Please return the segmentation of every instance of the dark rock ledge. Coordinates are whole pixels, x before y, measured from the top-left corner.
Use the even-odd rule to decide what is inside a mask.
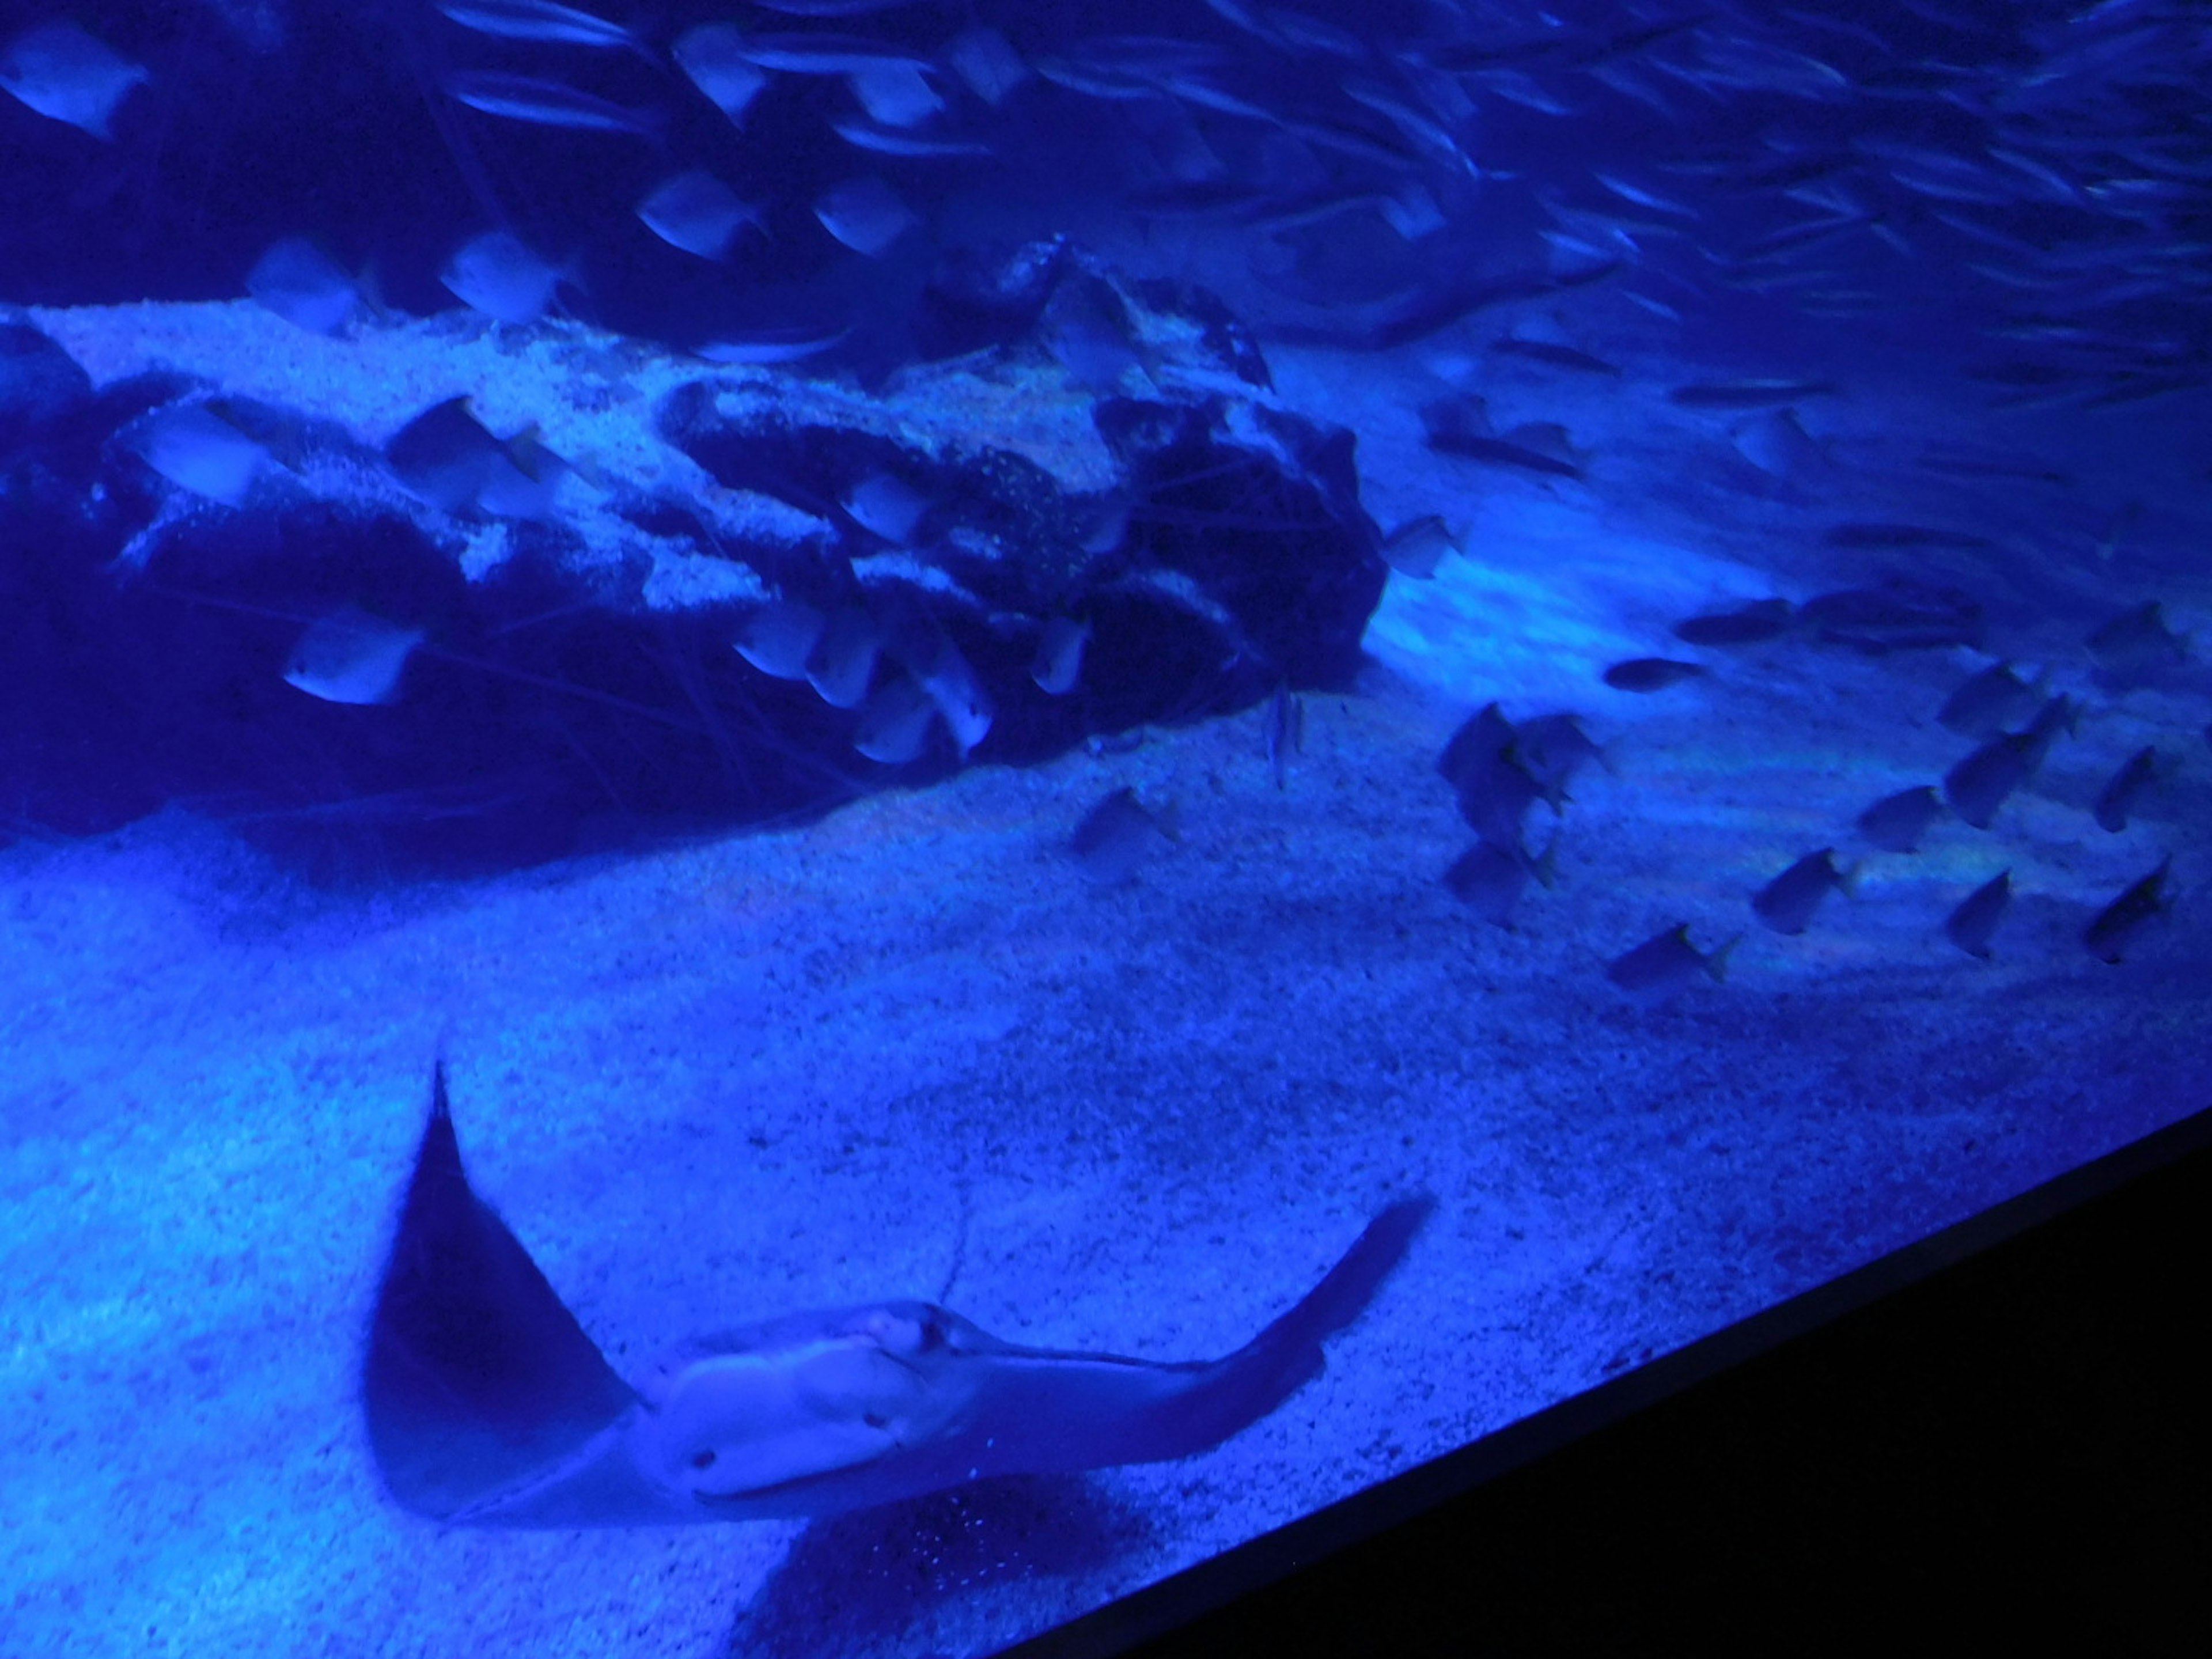
[[[1097,734],[1248,707],[1273,689],[1346,682],[1385,574],[1357,495],[1351,437],[1281,408],[1249,343],[1212,307],[1151,290],[1144,304],[1066,254],[1058,281],[1087,285],[1084,306],[1035,307],[1009,337],[864,392],[787,368],[718,366],[565,322],[506,330],[459,313],[363,325],[343,339],[307,335],[248,302],[18,313],[0,331],[0,823],[11,835],[86,835],[179,803],[326,875],[509,868],[591,848],[811,814],[885,784],[921,785],[968,763],[1031,763]],[[335,617],[394,633],[404,662],[384,701],[338,701],[301,689],[308,631]],[[868,701],[837,707],[805,678],[775,678],[733,647],[815,619],[860,634]],[[1054,696],[1031,676],[1043,631],[1055,617],[1090,630],[1076,684]],[[469,403],[393,441],[423,411],[464,395]],[[969,686],[966,719],[940,702],[949,678]]]

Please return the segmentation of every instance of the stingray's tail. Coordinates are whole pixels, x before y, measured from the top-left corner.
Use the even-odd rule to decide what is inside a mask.
[[[632,1391],[612,1370],[513,1233],[471,1188],[461,1163],[441,1060],[435,1067],[430,1114],[404,1200],[371,1322],[362,1373],[362,1396],[371,1448],[386,1485],[399,1504],[418,1514],[445,1520],[572,1453],[635,1403]]]

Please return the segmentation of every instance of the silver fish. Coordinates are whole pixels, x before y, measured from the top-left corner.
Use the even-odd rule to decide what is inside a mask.
[[[156,410],[127,429],[123,441],[162,477],[187,490],[231,507],[241,506],[270,458],[267,449],[204,404],[178,404]]]
[[[2187,658],[2188,637],[2172,631],[2166,621],[2160,602],[2153,600],[2117,616],[2090,634],[2087,644],[2103,674],[2124,687],[2148,684]]]
[[[808,665],[829,622],[823,611],[798,600],[771,600],[747,619],[733,647],[748,663],[772,678],[799,682],[808,678]]]
[[[650,57],[650,53],[629,30],[604,18],[547,0],[436,0],[437,9],[457,25],[479,33],[501,38],[571,45],[591,48],[627,50]]]
[[[953,40],[947,49],[947,59],[957,74],[985,103],[996,106],[1030,76],[1029,70],[1006,36],[987,25],[972,25]]]
[[[286,237],[270,246],[255,263],[246,281],[248,295],[268,310],[309,333],[333,335],[338,332],[356,311],[362,295],[356,282],[314,244],[301,237]]]
[[[2158,779],[2158,756],[2154,747],[2147,746],[2136,751],[2116,770],[2099,794],[2094,808],[2095,821],[2107,832],[2118,833],[2126,828],[2131,813],[2142,795]]]
[[[807,660],[806,678],[818,695],[834,708],[858,708],[866,696],[882,643],[882,631],[865,611],[848,605],[831,615]]]
[[[2040,690],[2021,679],[2008,662],[2000,661],[1974,674],[1959,686],[1947,700],[1937,716],[1938,723],[1961,736],[1982,739],[2029,717],[2039,703]]]
[[[738,233],[749,226],[757,228],[763,223],[762,210],[740,199],[728,185],[702,169],[690,169],[675,175],[659,185],[637,205],[637,216],[657,235],[674,247],[708,260],[725,259]]]
[[[1918,786],[1893,793],[1873,804],[1859,815],[1856,823],[1862,836],[1871,844],[1886,851],[1901,854],[1915,854],[1923,837],[1943,809],[1942,800],[1933,786]]]
[[[471,308],[507,325],[522,325],[537,321],[553,303],[558,285],[569,279],[568,270],[549,264],[510,232],[492,229],[471,239],[458,247],[441,273],[441,283]]]
[[[695,87],[734,125],[740,125],[751,104],[769,82],[769,73],[742,54],[743,32],[731,23],[710,23],[696,27],[678,38],[672,48],[672,55]]]
[[[2171,908],[2172,902],[2163,890],[2172,862],[2170,854],[2154,872],[2133,884],[2103,908],[2083,932],[2083,945],[2100,960],[2118,964],[2146,928]]]
[[[945,110],[944,100],[929,83],[921,68],[905,61],[888,61],[848,72],[844,79],[854,96],[872,120],[889,128],[908,128],[919,125]]]
[[[1647,694],[1659,691],[1690,679],[1703,677],[1707,672],[1701,665],[1680,660],[1652,658],[1632,659],[1614,664],[1606,669],[1601,677],[1607,686],[1628,692]]]
[[[448,73],[442,83],[447,94],[461,103],[485,113],[527,123],[586,131],[620,132],[657,140],[665,122],[659,111],[621,106],[561,82],[501,71],[463,70]]]
[[[868,258],[882,258],[918,221],[917,216],[884,181],[870,176],[854,179],[830,187],[817,198],[813,208],[817,218],[837,241]]]
[[[678,1347],[632,1385],[617,1374],[518,1238],[468,1182],[441,1065],[373,1313],[359,1382],[367,1439],[386,1492],[404,1510],[443,1525],[558,1529],[817,1516],[921,1496],[985,1476],[1061,1472],[1186,1457],[1219,1443],[1265,1417],[1322,1369],[1325,1343],[1358,1319],[1401,1261],[1435,1206],[1424,1196],[1384,1206],[1316,1287],[1243,1346],[1221,1358],[1169,1364],[1017,1346],[926,1301],[896,1301],[790,1315]]]
[[[1285,788],[1291,753],[1303,753],[1304,718],[1303,701],[1284,684],[1279,684],[1270,700],[1265,717],[1265,750],[1275,787],[1279,790]]]
[[[416,496],[441,511],[456,514],[473,508],[501,452],[501,441],[477,421],[465,396],[448,399],[416,416],[386,443],[384,453],[395,477]]]
[[[1797,860],[1764,886],[1751,902],[1753,911],[1765,925],[1778,933],[1791,936],[1804,933],[1828,891],[1850,892],[1856,872],[1839,872],[1834,866],[1832,848],[1822,848]]]
[[[1382,557],[1395,570],[1422,580],[1433,578],[1444,556],[1458,550],[1458,544],[1441,516],[1427,515],[1402,523],[1383,537],[1381,544]]]
[[[1162,840],[1174,840],[1172,830],[1143,805],[1133,790],[1126,787],[1110,792],[1093,806],[1070,836],[1066,848],[1085,878],[1099,886],[1115,884],[1126,879],[1146,854]]]
[[[1778,637],[1791,626],[1795,611],[1790,601],[1777,598],[1754,601],[1729,611],[1702,614],[1676,623],[1670,631],[1684,642],[1704,647],[1723,647],[1759,643]]]
[[[282,677],[288,684],[322,701],[357,706],[386,704],[397,701],[400,679],[407,660],[424,636],[421,629],[402,627],[347,605],[312,623],[298,640]]]
[[[34,26],[15,37],[0,57],[0,88],[33,112],[77,128],[98,139],[112,141],[113,113],[133,88],[151,79],[148,69],[125,58],[73,23],[62,21]]]
[[[1735,936],[1710,953],[1699,952],[1689,940],[1687,923],[1679,924],[1612,960],[1606,970],[1607,979],[1644,1007],[1656,1007],[1672,1000],[1701,973],[1716,982],[1725,982],[1726,960],[1741,937]]]
[[[1942,925],[1948,939],[1968,955],[1986,960],[1991,954],[1990,943],[1994,932],[2008,909],[2012,895],[2008,869],[1972,891],[1953,909]]]
[[[929,497],[891,472],[878,472],[864,478],[848,491],[840,504],[857,526],[894,546],[909,546],[933,504]]]
[[[853,746],[864,756],[884,764],[904,764],[918,757],[926,745],[930,724],[939,713],[936,702],[926,690],[903,674],[895,674],[871,693],[861,707]]]
[[[1449,892],[1494,925],[1506,927],[1531,878],[1547,889],[1554,884],[1559,840],[1556,836],[1543,854],[1532,860],[1521,847],[1504,848],[1484,839],[1447,869],[1443,879]]]
[[[1054,617],[1046,623],[1030,672],[1033,681],[1049,696],[1065,696],[1073,691],[1079,681],[1084,654],[1092,630],[1090,623],[1066,617]]]

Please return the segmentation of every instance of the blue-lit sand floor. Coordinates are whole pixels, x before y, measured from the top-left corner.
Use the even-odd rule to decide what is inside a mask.
[[[930,792],[867,799],[811,827],[366,901],[303,892],[216,830],[178,815],[98,842],[0,854],[5,1231],[0,1240],[0,1581],[9,1654],[711,1655],[986,1652],[1490,1431],[2091,1158],[2201,1105],[2212,1066],[2212,945],[2202,924],[2209,708],[2191,686],[2104,698],[1990,835],[1941,823],[1917,858],[1869,854],[1856,900],[1833,898],[1801,940],[1759,930],[1746,897],[1798,854],[1834,842],[1874,797],[1937,775],[1965,747],[1930,718],[1972,653],[1863,657],[1792,641],[1721,658],[1708,680],[1641,699],[1597,684],[1606,662],[1667,649],[1666,622],[1727,599],[1845,585],[1807,529],[1880,496],[1869,475],[1820,512],[1699,492],[1683,431],[1642,425],[1620,388],[1553,393],[1545,406],[1596,447],[1590,485],[1547,484],[1426,455],[1404,403],[1429,370],[1285,355],[1276,367],[1291,398],[1375,423],[1361,453],[1382,518],[1474,502],[1478,558],[1394,587],[1370,635],[1376,661],[1356,691],[1308,697],[1306,744],[1277,790],[1254,712],[1021,773],[981,765]],[[827,1522],[577,1534],[438,1533],[381,1498],[353,1399],[358,1343],[441,1042],[471,1169],[618,1367],[639,1370],[664,1342],[791,1310],[920,1294],[1017,1341],[1171,1359],[1230,1350],[1308,1288],[1384,1200],[1425,1188],[1442,1208],[1320,1381],[1212,1455],[1073,1480],[1009,1482]],[[1613,764],[1576,779],[1553,892],[1531,892],[1511,931],[1474,919],[1437,879],[1469,840],[1432,762],[1457,720],[1494,696],[1515,715],[1579,708]],[[1183,838],[1106,890],[1077,879],[1059,845],[1098,796],[1124,783],[1179,814]],[[1705,945],[1743,931],[1726,983],[1645,1012],[1606,982],[1605,961],[1678,920]],[[2077,936],[2097,907],[2172,851],[2180,908],[2119,968],[2092,961]],[[2039,546],[2034,581],[2165,599],[2179,628],[2205,621],[2208,593],[2125,551],[2101,579],[2085,536],[2079,574]],[[2142,823],[2108,836],[2084,807],[2111,765],[2145,741],[2182,758]],[[1960,955],[1936,930],[1957,896],[2008,864],[2021,893],[1989,966]],[[2088,613],[2054,609],[2002,647],[2077,678]],[[1859,400],[1835,413],[1839,443],[1882,444],[1904,417]]]

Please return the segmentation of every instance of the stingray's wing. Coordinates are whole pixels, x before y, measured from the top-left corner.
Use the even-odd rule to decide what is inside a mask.
[[[1323,1341],[1355,1322],[1403,1257],[1435,1205],[1421,1196],[1392,1204],[1378,1214],[1315,1288],[1243,1347],[1219,1359],[1165,1364],[1108,1356],[1007,1347],[991,1361],[992,1374],[979,1388],[969,1432],[970,1461],[981,1473],[1047,1473],[1182,1458],[1218,1444],[1267,1415],[1323,1369]]]
[[[1239,1351],[1218,1360],[1170,1364],[1018,1346],[929,1304],[901,1303],[786,1317],[696,1358],[663,1382],[650,1406],[615,1375],[515,1237],[467,1185],[440,1071],[371,1327],[362,1387],[371,1445],[394,1498],[414,1512],[458,1525],[565,1528],[815,1516],[916,1496],[987,1474],[1061,1472],[1183,1457],[1220,1443],[1270,1413],[1322,1368],[1322,1343],[1362,1313],[1434,1206],[1426,1198],[1395,1204],[1380,1213],[1314,1290]]]
[[[447,1520],[563,1464],[635,1407],[635,1395],[610,1368],[512,1232],[470,1187],[461,1164],[441,1064],[434,1072],[431,1111],[403,1205],[371,1323],[362,1378],[362,1400],[374,1457],[390,1492],[404,1508],[431,1518]]]
[[[1029,1348],[1005,1342],[943,1310],[900,1304],[902,1316],[921,1313],[940,1332],[924,1362],[937,1431],[867,1462],[824,1468],[817,1477],[763,1491],[720,1488],[722,1463],[698,1480],[693,1493],[700,1505],[729,1518],[824,1513],[913,1497],[984,1475],[1068,1472],[1188,1456],[1220,1443],[1271,1413],[1323,1368],[1323,1341],[1356,1320],[1402,1257],[1435,1206],[1425,1196],[1395,1203],[1381,1212],[1313,1290],[1243,1347],[1218,1360],[1163,1364],[1102,1354]],[[662,1462],[682,1468],[680,1449],[665,1447]],[[851,1413],[859,1418],[866,1403],[855,1400]]]

